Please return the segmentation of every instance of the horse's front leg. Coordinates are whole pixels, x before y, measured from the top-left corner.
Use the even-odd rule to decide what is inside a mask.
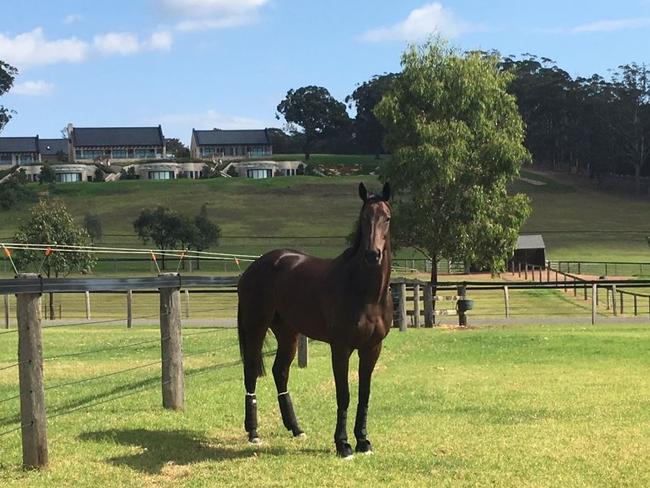
[[[366,425],[370,391],[371,377],[377,360],[380,354],[382,345],[380,343],[368,349],[359,349],[359,382],[358,403],[354,431],[357,442],[355,450],[359,453],[370,454],[372,450],[370,442],[367,437],[367,430]]]
[[[347,431],[347,412],[350,398],[348,380],[349,360],[352,349],[347,346],[332,345],[332,364],[336,388],[337,406],[337,420],[334,438],[337,454],[337,456],[347,459],[353,456],[352,448],[348,442]]]

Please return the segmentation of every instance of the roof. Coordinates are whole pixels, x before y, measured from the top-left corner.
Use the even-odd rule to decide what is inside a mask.
[[[55,155],[61,152],[67,155],[68,153],[68,140],[63,138],[56,139],[39,139],[39,150],[42,155]]]
[[[5,153],[34,153],[38,152],[37,143],[37,137],[0,137],[0,152]]]
[[[521,235],[518,237],[516,249],[545,249],[545,245],[541,234],[535,235]]]
[[[115,127],[93,128],[73,128],[72,137],[73,145],[79,147],[124,146],[164,146],[164,139],[161,127]]]
[[[197,145],[221,145],[244,144],[270,144],[266,129],[246,130],[222,130],[217,128],[210,130],[198,130],[192,129]]]

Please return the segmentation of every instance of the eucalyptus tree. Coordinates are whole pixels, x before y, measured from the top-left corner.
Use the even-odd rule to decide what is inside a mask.
[[[394,234],[397,244],[418,249],[432,261],[431,282],[437,282],[437,261],[442,258],[459,259],[499,271],[513,251],[520,228],[530,211],[528,200],[524,195],[508,195],[507,186],[519,173],[521,165],[529,161],[530,156],[524,145],[524,126],[514,97],[505,90],[512,76],[498,68],[498,57],[475,53],[462,53],[439,41],[431,41],[421,46],[412,46],[402,56],[402,70],[374,111],[386,132],[385,144],[393,154],[392,163],[384,166],[382,178],[390,182],[396,193],[394,204]]]

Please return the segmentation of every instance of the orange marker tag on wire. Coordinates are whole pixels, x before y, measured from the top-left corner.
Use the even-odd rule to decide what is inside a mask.
[[[150,251],[150,253],[152,260],[155,265],[158,272],[159,275],[161,272],[157,262],[157,258],[154,252],[152,251]]]
[[[51,247],[47,247],[45,250],[45,257],[47,257],[53,253],[53,251]]]
[[[240,263],[239,259],[235,257],[234,260],[239,270],[241,271]]]
[[[11,249],[7,248],[3,243],[2,246],[5,255],[9,260],[13,268],[16,275],[18,275],[19,274],[14,262],[11,256]]]

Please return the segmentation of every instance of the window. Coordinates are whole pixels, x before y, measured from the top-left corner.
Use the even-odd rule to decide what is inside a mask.
[[[136,158],[147,159],[151,158],[155,158],[155,150],[153,149],[135,149],[134,153],[135,157]]]
[[[24,163],[22,164],[29,163],[33,163],[35,160],[34,155],[30,153],[23,153],[25,154],[20,154],[18,157],[18,163]]]
[[[57,182],[65,183],[82,181],[82,177],[81,173],[56,173],[55,178]]]
[[[127,159],[128,155],[128,153],[126,149],[116,149],[112,150],[112,158],[115,159]]]
[[[0,164],[11,164],[12,162],[12,154],[10,153],[1,153],[0,156]]]
[[[104,150],[76,149],[75,154],[77,159],[89,159],[93,160],[104,156]]]
[[[149,171],[148,176],[150,180],[165,180],[174,179],[174,173],[171,171]]]
[[[208,147],[203,147],[201,148],[201,152],[202,156],[211,156],[215,154],[215,148],[210,146]]]
[[[272,171],[269,169],[248,169],[247,172],[247,176],[248,178],[257,179],[263,179],[272,177]]]

